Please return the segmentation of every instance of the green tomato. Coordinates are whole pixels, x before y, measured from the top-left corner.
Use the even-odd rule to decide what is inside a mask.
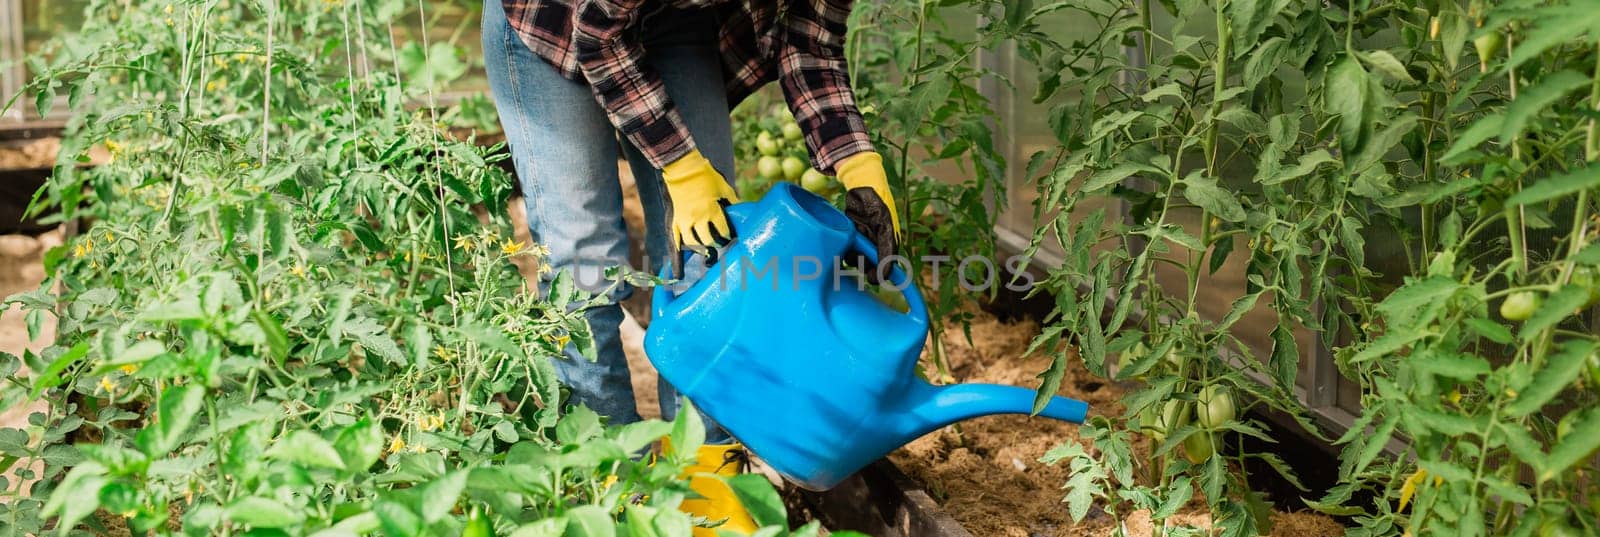
[[[792,120],[783,124],[781,133],[784,139],[790,141],[797,141],[802,139],[803,133],[799,126]]]
[[[1516,321],[1523,321],[1529,318],[1537,309],[1540,304],[1540,296],[1532,291],[1515,292],[1507,297],[1502,303],[1499,310],[1501,316],[1507,320]]]
[[[783,173],[781,161],[777,156],[764,156],[759,159],[757,165],[758,175],[763,178],[770,179],[775,179],[781,177]]]
[[[1167,433],[1188,423],[1191,415],[1191,406],[1185,401],[1174,399],[1165,403],[1159,416],[1148,430],[1148,435],[1158,443],[1165,441]],[[1145,411],[1150,412],[1150,408]]]
[[[1193,464],[1197,465],[1203,463],[1211,457],[1215,451],[1213,442],[1209,433],[1201,431],[1191,435],[1185,438],[1182,444],[1185,457]]]
[[[819,194],[824,194],[831,190],[832,184],[830,178],[814,168],[808,168],[802,174],[800,180],[802,187],[809,191]]]
[[[769,132],[763,131],[758,136],[756,140],[756,146],[759,153],[765,156],[778,156],[780,149],[778,142]]]
[[[1230,393],[1226,388],[1219,386],[1207,386],[1200,391],[1197,397],[1197,419],[1200,424],[1208,428],[1215,428],[1234,420],[1236,416],[1236,407]]]
[[[1588,358],[1586,367],[1591,389],[1596,392],[1600,392],[1600,352],[1596,352],[1591,354]]]
[[[781,172],[784,179],[790,181],[798,181],[801,177],[803,173],[808,167],[806,163],[800,159],[792,156],[783,159],[781,163]]]
[[[1566,521],[1558,519],[1551,519],[1540,525],[1539,537],[1577,537],[1583,534],[1580,531],[1567,524]]]
[[[1585,303],[1586,307],[1600,304],[1600,268],[1586,266],[1577,268],[1574,272],[1572,278],[1572,283],[1581,287],[1587,289],[1588,297]]]
[[[461,537],[494,537],[494,530],[492,524],[489,519],[482,511],[480,507],[474,506],[471,510],[461,535]]]

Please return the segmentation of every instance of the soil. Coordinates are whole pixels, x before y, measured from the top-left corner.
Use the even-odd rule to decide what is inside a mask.
[[[1065,467],[1044,465],[1037,460],[1055,445],[1078,440],[1076,426],[1051,420],[1025,416],[991,416],[968,421],[928,434],[890,455],[890,460],[915,480],[920,481],[948,513],[977,537],[1098,537],[1112,535],[1118,522],[1097,508],[1081,523],[1074,525],[1064,503],[1061,487],[1070,476]],[[957,335],[945,343],[952,376],[964,382],[983,382],[1037,387],[1037,375],[1048,368],[1049,360],[1042,355],[1022,356],[1039,329],[1033,320],[1003,321],[986,312],[974,311],[970,342]],[[1066,372],[1058,394],[1088,402],[1093,415],[1119,416],[1124,410],[1119,401],[1125,390],[1096,378],[1074,359]],[[1315,537],[1344,535],[1343,526],[1321,514],[1276,512],[1272,536]],[[1211,520],[1198,500],[1168,522],[1207,528]],[[1122,522],[1130,537],[1151,535],[1153,529],[1147,512],[1136,512]]]
[[[50,168],[54,166],[60,146],[60,138],[41,138],[37,139],[0,143],[0,169]]]

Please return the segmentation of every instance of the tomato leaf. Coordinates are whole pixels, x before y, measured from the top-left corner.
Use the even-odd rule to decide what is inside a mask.
[[[153,425],[141,430],[137,436],[137,442],[142,452],[151,457],[157,457],[167,454],[180,444],[183,436],[189,429],[202,406],[205,389],[193,384],[168,388],[161,395]]]
[[[1538,478],[1542,482],[1556,477],[1600,449],[1600,408],[1592,407],[1581,411],[1583,413],[1574,424],[1570,433],[1553,446],[1547,459],[1536,467],[1540,468]]]
[[[1577,193],[1582,191],[1600,188],[1600,163],[1560,176],[1546,178],[1530,186],[1524,188],[1506,200],[1505,205],[1522,205],[1535,204],[1559,197]]]
[[[1580,4],[1573,4],[1567,9],[1560,9],[1558,14],[1544,18],[1532,29],[1526,32],[1518,32],[1518,37],[1526,37],[1518,43],[1506,62],[1504,69],[1510,70],[1556,46],[1570,42],[1578,35],[1588,31],[1593,35],[1593,28],[1600,25],[1600,11],[1588,5]]]
[[[470,472],[468,469],[457,469],[436,480],[429,483],[423,488],[421,512],[423,520],[426,524],[431,524],[440,520],[449,514],[465,488],[467,478]]]
[[[1396,81],[1413,84],[1417,82],[1407,71],[1402,63],[1392,54],[1384,50],[1374,50],[1360,53],[1361,60],[1378,72]]]
[[[1500,131],[1505,119],[1504,113],[1493,113],[1479,118],[1467,128],[1456,135],[1456,140],[1440,158],[1440,162],[1446,164],[1458,164],[1456,159],[1491,138]]]
[[[1518,334],[1518,338],[1524,341],[1530,340],[1547,328],[1553,326],[1577,312],[1588,299],[1588,290],[1578,285],[1566,285],[1548,297],[1534,314],[1526,320]]]
[[[1187,198],[1211,213],[1228,222],[1239,222],[1245,219],[1246,213],[1237,198],[1229,191],[1219,186],[1215,179],[1197,171],[1184,179],[1185,189],[1184,193]]]
[[[1504,409],[1511,416],[1520,417],[1538,410],[1576,380],[1596,344],[1587,340],[1572,340],[1563,344],[1560,351],[1549,356],[1547,362],[1535,374],[1533,380],[1518,393],[1515,400]]]
[[[267,458],[297,463],[305,466],[338,469],[344,468],[345,464],[338,450],[326,440],[316,433],[308,430],[296,430],[274,443],[263,455]]]
[[[1508,143],[1522,132],[1529,120],[1573,90],[1587,85],[1591,82],[1591,78],[1571,70],[1563,70],[1545,76],[1539,84],[1526,89],[1507,107],[1505,120],[1501,127],[1499,138],[1502,143]]]
[[[1355,155],[1362,145],[1362,134],[1365,129],[1363,117],[1368,106],[1368,75],[1359,62],[1346,55],[1338,61],[1328,70],[1324,81],[1325,95],[1325,112],[1339,117],[1339,141],[1343,150],[1350,155]]]
[[[46,390],[60,385],[63,381],[61,375],[66,369],[86,356],[90,348],[91,341],[86,339],[80,342],[53,359],[46,368],[39,372],[34,381],[30,394],[30,399],[36,399]]]
[[[1165,488],[1170,493],[1157,509],[1150,516],[1155,520],[1163,520],[1176,514],[1192,497],[1194,490],[1190,476],[1180,476]]]
[[[254,496],[247,496],[233,502],[223,511],[226,518],[236,523],[258,528],[285,528],[297,525],[303,520],[304,514],[299,510],[285,505],[277,500]]]

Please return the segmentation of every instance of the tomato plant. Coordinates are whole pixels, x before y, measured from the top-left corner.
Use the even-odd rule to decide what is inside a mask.
[[[1054,393],[1067,360],[1078,355],[1095,374],[1143,382],[1124,399],[1123,417],[1093,417],[1088,432],[1098,456],[1065,447],[1052,459],[1111,466],[1067,483],[1075,516],[1097,499],[1115,513],[1148,508],[1158,521],[1198,487],[1224,536],[1266,532],[1265,499],[1238,478],[1247,459],[1258,458],[1295,481],[1274,453],[1229,452],[1238,437],[1272,438],[1245,410],[1257,404],[1286,413],[1316,437],[1322,434],[1297,393],[1302,349],[1311,343],[1332,350],[1340,372],[1360,389],[1361,416],[1341,438],[1341,484],[1306,505],[1355,520],[1357,534],[1528,534],[1548,528],[1595,532],[1591,475],[1600,434],[1582,434],[1600,415],[1592,385],[1576,382],[1598,345],[1590,304],[1594,267],[1600,263],[1595,205],[1600,183],[1600,82],[1593,10],[1576,2],[1493,3],[1476,1],[1305,3],[1284,2],[1108,0],[1032,7],[1012,20],[1018,54],[1039,70],[1036,103],[1047,103],[1058,146],[1034,153],[1027,170],[1037,185],[1035,249],[1047,244],[1066,256],[1045,281],[1057,299],[1051,322],[1034,346],[1054,353],[1040,393]],[[1033,17],[1058,8],[1093,22],[1091,38],[1065,43],[1054,38]],[[1154,409],[1195,404],[1195,422],[1144,436],[1123,431],[1152,428]],[[1146,465],[1125,443],[1148,440],[1155,460]],[[1564,438],[1547,409],[1572,409]],[[1239,289],[1213,287],[1228,274],[1239,274]],[[1377,493],[1378,502],[1358,504],[1351,499],[1361,490]],[[1106,199],[1125,211],[1108,215]]]
[[[0,534],[150,533],[285,535],[610,535],[687,535],[696,522],[676,508],[690,490],[678,475],[688,462],[672,456],[641,461],[639,453],[665,435],[677,446],[697,446],[705,431],[693,411],[674,423],[651,421],[613,427],[585,408],[565,411],[552,363],[569,344],[592,355],[590,331],[578,310],[594,300],[561,274],[544,297],[527,291],[513,258],[542,259],[543,246],[517,242],[502,211],[513,183],[494,163],[505,154],[446,128],[481,121],[483,112],[439,106],[436,88],[467,70],[465,52],[451,42],[396,42],[397,27],[428,19],[422,3],[210,0],[92,3],[86,25],[35,58],[29,96],[44,104],[63,93],[73,107],[56,173],[37,200],[87,224],[81,233],[44,255],[48,279],[38,290],[13,296],[33,337],[53,315],[58,337],[43,351],[0,357],[0,408],[42,399],[48,405],[23,428],[0,429],[0,467],[19,478],[0,480]],[[771,533],[788,534],[781,503],[763,478],[732,482]],[[76,167],[93,148],[108,151],[111,160],[95,167]],[[815,523],[795,534],[816,535]]]

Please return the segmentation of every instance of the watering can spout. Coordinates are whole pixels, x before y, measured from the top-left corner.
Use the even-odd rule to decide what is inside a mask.
[[[907,393],[907,410],[899,414],[899,431],[910,440],[955,422],[982,416],[1001,414],[1031,414],[1036,393],[1033,389],[1011,386],[974,383],[934,386],[918,381]],[[1054,395],[1038,415],[1044,417],[1074,423],[1083,423],[1089,406],[1085,402]]]

